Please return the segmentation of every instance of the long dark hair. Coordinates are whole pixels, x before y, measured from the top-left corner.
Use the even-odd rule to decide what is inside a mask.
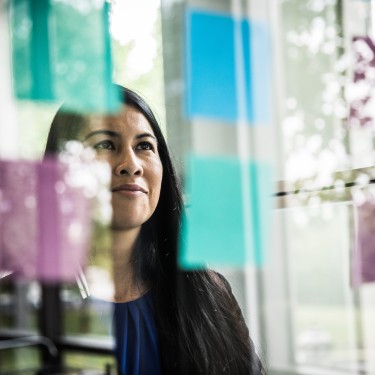
[[[158,329],[163,373],[168,374],[234,374],[239,375],[264,373],[261,363],[256,355],[240,310],[227,281],[219,274],[209,270],[186,271],[178,269],[177,262],[179,236],[183,211],[183,204],[181,191],[166,142],[156,119],[148,104],[136,93],[128,89],[118,86],[124,103],[140,111],[149,122],[157,139],[159,155],[163,166],[163,174],[160,198],[154,214],[142,227],[139,244],[136,248],[133,260],[135,265],[136,277],[140,280],[148,280],[152,286],[156,320]],[[78,114],[68,114],[60,110],[53,119],[46,146],[46,153],[57,153],[60,142],[76,138],[80,128],[86,124],[86,118]]]

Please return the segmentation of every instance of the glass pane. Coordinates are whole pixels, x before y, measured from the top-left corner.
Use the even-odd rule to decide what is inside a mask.
[[[28,331],[31,333],[37,330],[37,312],[40,305],[40,288],[38,282],[32,282],[24,283],[11,281],[11,275],[0,278],[0,329],[14,329],[20,331]]]
[[[0,350],[1,374],[33,374],[38,370],[40,365],[38,349],[34,348],[18,348],[16,349],[4,349]]]
[[[361,357],[364,364],[364,368],[369,374],[374,373],[375,369],[375,342],[373,333],[375,329],[375,284],[373,283],[371,284],[363,285],[360,291],[359,300],[359,304],[361,308],[358,317],[358,329],[359,329],[362,347],[363,348]]]
[[[65,286],[61,292],[61,299],[63,303],[64,315],[64,331],[66,335],[71,336],[94,337],[110,340],[112,336],[112,317],[113,311],[112,304],[98,298],[92,297],[83,297],[76,285],[72,285],[70,286]],[[100,278],[101,282],[105,283],[105,277],[103,277],[103,270],[97,269],[95,276]],[[106,296],[110,296],[110,293],[106,293]]]
[[[108,356],[91,354],[79,353],[68,353],[64,356],[64,360],[67,366],[72,369],[90,369],[90,374],[94,375],[105,374],[115,374],[117,366],[115,362],[113,357]]]
[[[352,206],[348,204],[326,204],[321,206],[284,210],[282,214],[286,222],[286,232],[291,294],[293,342],[294,346],[294,359],[297,365],[313,366],[345,370],[356,369],[359,365],[359,356],[356,333],[356,315],[355,292],[350,283],[350,268],[351,240],[350,232],[352,213]]]

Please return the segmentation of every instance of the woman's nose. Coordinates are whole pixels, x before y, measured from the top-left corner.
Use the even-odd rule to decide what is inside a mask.
[[[127,175],[132,176],[134,175],[139,176],[143,174],[143,170],[142,167],[133,150],[129,151],[126,151],[120,156],[118,161],[116,163],[114,170],[114,174],[117,176]]]

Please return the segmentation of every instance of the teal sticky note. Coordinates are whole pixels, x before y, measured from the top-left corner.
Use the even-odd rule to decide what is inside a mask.
[[[251,257],[255,265],[260,266],[264,264],[268,247],[269,245],[271,223],[272,195],[272,170],[270,164],[265,162],[253,162],[249,164],[249,182],[251,198],[251,214],[252,228],[251,232],[253,237],[252,240],[252,246]]]
[[[33,77],[31,91],[32,97],[38,100],[54,100],[53,85],[53,77],[50,56],[49,29],[49,17],[50,5],[49,0],[30,0],[31,21],[32,25],[30,58],[31,76]]]
[[[203,158],[192,156],[189,161],[189,173],[187,190],[190,197],[191,205],[186,212],[185,229],[185,246],[180,258],[183,268],[196,267],[202,267],[207,263],[225,264],[227,263],[239,265],[244,264],[245,260],[244,247],[244,224],[242,212],[241,186],[240,181],[241,176],[239,163],[234,159]]]
[[[119,97],[111,83],[112,69],[108,17],[108,3],[103,1],[100,7],[97,1],[85,1],[85,7],[81,8],[75,2],[53,2],[51,13],[54,23],[53,48],[51,52],[54,68],[56,96],[65,103],[65,108],[83,112],[114,112],[118,110],[120,103]]]
[[[270,177],[269,168],[256,162],[246,163],[244,169],[238,159],[221,157],[207,157],[191,156],[188,163],[189,167],[186,189],[189,197],[189,203],[185,213],[181,235],[179,261],[181,267],[186,269],[195,268],[202,268],[215,265],[242,266],[249,262],[259,265],[263,263],[266,244],[265,238],[268,234],[269,227]],[[248,183],[243,183],[245,178]],[[244,206],[246,201],[249,206]],[[246,193],[248,199],[244,199]]]
[[[14,84],[14,91],[17,97],[21,99],[28,99],[45,100],[49,101],[54,99],[50,54],[49,31],[49,23],[50,5],[49,0],[12,0],[12,18],[11,23],[13,48],[12,53]]]
[[[32,97],[32,93],[33,79],[31,69],[32,20],[31,19],[30,2],[27,0],[14,0],[12,3],[11,32],[12,30],[12,65],[14,88],[14,92],[17,98],[22,99],[28,99]]]
[[[88,0],[83,3],[77,2],[67,2],[52,0],[12,0],[12,37],[14,90],[18,99],[45,100],[54,100],[65,103],[66,109],[78,112],[114,112],[118,110],[121,104],[119,95],[112,83],[112,66],[110,44],[108,13],[109,3]]]

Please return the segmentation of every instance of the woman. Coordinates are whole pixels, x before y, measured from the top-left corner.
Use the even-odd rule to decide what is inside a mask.
[[[98,158],[107,160],[112,167],[113,243],[113,252],[115,295],[115,311],[117,354],[120,371],[124,374],[260,374],[265,372],[256,354],[240,310],[227,281],[220,275],[210,270],[184,271],[177,268],[178,240],[183,204],[179,187],[166,143],[154,115],[143,99],[129,89],[120,88],[125,107],[118,115],[101,118],[97,116],[86,117],[58,112],[53,121],[47,142],[46,153],[57,153],[59,145],[70,139],[79,139],[96,150]]]

